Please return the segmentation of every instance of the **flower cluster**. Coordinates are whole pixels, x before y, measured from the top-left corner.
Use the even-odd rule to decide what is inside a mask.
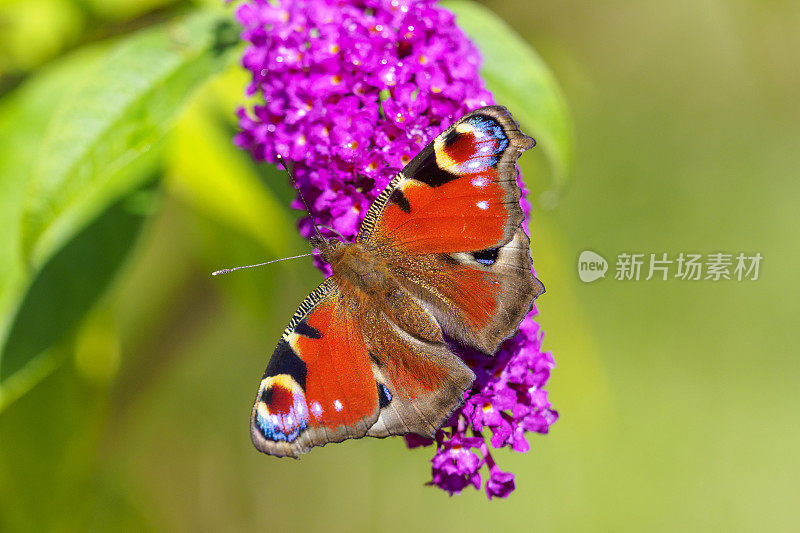
[[[541,351],[542,331],[532,318],[536,313],[535,308],[521,324],[517,335],[503,343],[496,354],[488,356],[478,351],[453,345],[452,347],[476,373],[476,379],[471,389],[465,393],[464,405],[436,435],[438,451],[433,463],[433,483],[452,494],[459,492],[469,485],[480,486],[480,468],[485,465],[489,467],[489,477],[485,487],[488,497],[505,496],[514,489],[514,475],[502,471],[497,467],[486,443],[486,437],[493,448],[508,447],[517,452],[526,452],[530,449],[525,432],[547,433],[551,424],[556,421],[558,415],[553,409],[543,388],[555,363],[550,353]],[[410,447],[431,444],[430,440],[407,434],[406,439]]]
[[[249,43],[241,62],[253,74],[247,93],[255,99],[250,108],[238,110],[240,130],[234,141],[260,161],[276,162],[278,153],[293,162],[297,184],[320,226],[329,226],[344,237],[354,237],[367,208],[395,174],[437,134],[470,110],[493,103],[479,76],[480,55],[455,23],[454,16],[430,0],[247,0],[237,8],[237,17],[244,29],[241,37]],[[499,471],[490,453],[483,433],[491,432],[490,444],[495,448],[507,446],[517,451],[527,451],[526,431],[545,433],[557,417],[542,389],[554,364],[551,355],[540,351],[541,333],[532,318],[535,311],[523,321],[519,335],[505,342],[495,357],[460,351],[478,376],[465,404],[437,434],[432,483],[453,494],[470,484],[479,489],[482,481],[479,471],[485,465],[490,473],[485,485],[488,496],[506,496],[514,487],[513,474]],[[300,233],[309,238],[314,231],[310,217],[300,220]],[[407,441],[411,447],[433,443],[409,436]],[[298,198],[291,206],[303,208]],[[531,206],[524,201],[526,216]]]

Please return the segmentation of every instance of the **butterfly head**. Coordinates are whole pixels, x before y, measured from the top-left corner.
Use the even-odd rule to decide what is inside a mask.
[[[321,259],[327,263],[331,263],[335,256],[338,256],[337,250],[339,250],[342,243],[339,239],[333,238],[326,238],[320,235],[315,235],[310,238],[311,245],[318,250]]]

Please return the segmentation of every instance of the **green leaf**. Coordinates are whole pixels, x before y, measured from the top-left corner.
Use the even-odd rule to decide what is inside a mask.
[[[4,230],[0,238],[0,379],[25,366],[76,323],[99,295],[135,239],[121,230],[103,237],[97,222],[105,220],[108,228],[127,227],[122,215],[114,219],[113,206],[156,172],[164,137],[171,129],[176,116],[196,87],[234,61],[238,31],[228,15],[217,12],[201,12],[80,51],[54,64],[3,100],[0,112],[0,220]],[[58,295],[54,282],[71,290]],[[99,254],[96,264],[85,256],[90,252]],[[39,336],[31,334],[39,324]]]
[[[39,264],[83,224],[110,202],[135,187],[145,173],[128,171],[164,137],[180,107],[192,90],[232,60],[228,19],[215,13],[200,13],[184,19],[138,33],[112,47],[86,74],[63,89],[61,101],[55,110],[40,145],[26,189],[22,231],[23,251],[32,265]]]
[[[0,109],[0,185],[0,225],[4,230],[0,232],[0,347],[4,344],[10,322],[33,273],[28,267],[21,252],[20,239],[21,216],[25,189],[32,165],[38,154],[38,144],[58,103],[61,89],[74,77],[81,78],[91,69],[105,50],[101,47],[93,47],[81,51],[58,63],[26,84],[22,89],[5,98]]]
[[[14,318],[0,364],[0,378],[6,378],[29,366],[28,372],[20,372],[22,379],[0,381],[0,409],[9,403],[9,397],[19,396],[45,375],[38,371],[42,366],[49,368],[47,361],[49,354],[43,353],[77,323],[104,292],[135,242],[145,217],[137,210],[130,209],[124,200],[114,204],[56,253],[39,272],[27,291],[24,300]],[[37,360],[39,353],[43,357]]]
[[[534,49],[507,24],[488,8],[468,0],[445,0],[443,5],[455,13],[457,23],[477,45],[483,57],[482,75],[498,103],[509,108],[520,123],[537,140],[537,146],[545,152],[552,168],[553,184],[542,199],[551,204],[560,194],[566,185],[572,164],[573,140],[572,123],[566,102],[554,76]]]

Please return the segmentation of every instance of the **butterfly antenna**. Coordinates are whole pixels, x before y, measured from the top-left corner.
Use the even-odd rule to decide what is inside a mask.
[[[297,191],[304,206],[312,221],[316,232],[319,237],[324,239],[321,233],[311,210],[303,195],[301,190],[297,184],[294,175],[292,165],[288,164],[284,157],[277,153],[276,157],[286,171],[290,178],[294,187]]]
[[[219,270],[212,273],[213,276],[216,276],[229,273],[237,270],[256,267],[262,266],[282,261],[310,256],[319,254],[311,253],[288,257],[274,260],[257,264],[242,266],[231,268]]]
[[[349,240],[343,236],[343,235],[333,228],[329,226],[323,225],[318,226],[325,229],[326,229],[337,235],[341,240],[342,242],[346,242]]]

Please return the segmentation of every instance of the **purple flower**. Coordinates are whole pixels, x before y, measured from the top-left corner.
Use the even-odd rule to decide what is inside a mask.
[[[489,499],[493,497],[507,497],[515,488],[515,477],[513,473],[507,472],[502,472],[496,465],[489,455],[486,462],[489,466],[490,474],[486,484],[486,492]]]
[[[485,449],[485,444],[482,438],[455,436],[443,443],[432,460],[432,479],[431,483],[447,491],[450,495],[459,493],[465,488],[470,485],[477,489],[481,487],[481,477],[479,470],[485,461],[483,455],[472,451],[472,448]]]
[[[480,57],[477,50],[456,25],[454,16],[431,0],[246,0],[237,8],[237,18],[244,28],[242,38],[249,43],[241,62],[253,75],[246,93],[258,102],[238,111],[240,131],[234,141],[257,160],[275,163],[278,153],[293,161],[297,182],[319,225],[329,226],[346,237],[354,237],[369,205],[397,172],[441,131],[471,109],[494,103],[479,75]],[[405,436],[409,447],[437,445],[432,464],[432,483],[454,495],[468,486],[481,487],[480,469],[487,466],[489,473],[485,487],[488,497],[507,496],[514,488],[514,474],[500,472],[490,454],[487,439],[493,448],[508,447],[521,453],[529,449],[526,433],[546,433],[557,417],[543,389],[555,364],[550,353],[541,351],[542,333],[534,319],[536,308],[521,323],[519,334],[505,342],[493,357],[460,347],[453,347],[478,375],[472,389],[465,393],[465,403],[438,432],[434,441],[413,435]],[[309,217],[300,220],[299,233],[309,238],[314,230]],[[531,206],[524,197],[522,204],[527,219]],[[328,267],[317,260],[317,266],[329,275]],[[291,206],[302,210],[303,204],[296,199]]]

